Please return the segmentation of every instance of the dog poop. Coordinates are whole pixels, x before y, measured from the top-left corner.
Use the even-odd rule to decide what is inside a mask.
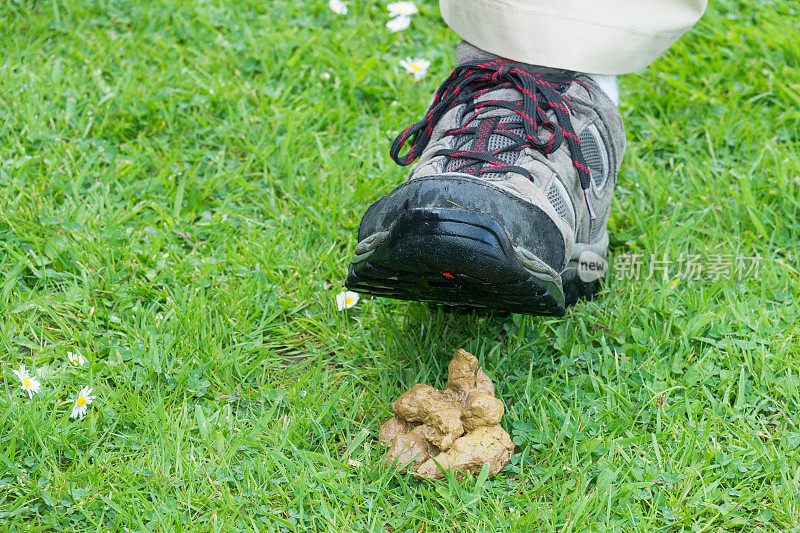
[[[467,473],[477,473],[488,463],[492,475],[497,474],[510,459],[515,448],[508,434],[499,424],[504,412],[504,403],[494,396],[494,385],[479,365],[477,358],[460,348],[448,366],[448,386],[442,391],[424,384],[415,384],[392,403],[395,416],[384,423],[380,429],[380,444],[389,447],[385,459],[388,466],[396,465],[402,473],[410,470],[417,478],[444,479],[442,469],[450,470],[460,479]]]

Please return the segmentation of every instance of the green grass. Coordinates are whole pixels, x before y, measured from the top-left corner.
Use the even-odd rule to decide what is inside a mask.
[[[384,2],[351,2],[348,16],[333,15],[324,2],[225,0],[126,2],[111,0],[11,1],[0,4],[0,416],[0,530],[378,531],[800,531],[800,245],[800,11],[794,1],[714,2],[703,20],[652,67],[621,79],[622,107],[629,141],[610,223],[613,259],[636,254],[646,259],[729,256],[761,257],[757,274],[690,280],[675,270],[630,280],[613,273],[599,298],[572,308],[564,319],[490,315],[366,297],[347,313],[335,309],[360,216],[371,202],[403,179],[386,154],[393,135],[423,112],[432,91],[450,70],[456,37],[442,24],[434,0],[423,1],[409,31],[388,33]],[[443,385],[449,356],[461,346],[478,355],[508,406],[504,424],[518,445],[512,462],[495,479],[423,484],[383,469],[376,433],[394,398],[413,382]],[[29,401],[11,372],[24,362],[43,381],[42,391]],[[70,419],[71,401],[84,384],[98,395],[85,420]],[[429,77],[414,83],[397,65],[406,56],[431,59]],[[85,354],[87,367],[68,367],[66,351]]]

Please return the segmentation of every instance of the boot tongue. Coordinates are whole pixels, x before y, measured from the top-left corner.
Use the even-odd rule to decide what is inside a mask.
[[[524,130],[521,126],[518,115],[506,109],[488,107],[479,111],[469,122],[463,123],[461,127],[476,127],[479,133],[473,138],[465,138],[456,145],[458,149],[467,151],[476,150],[491,152],[502,149],[514,144],[513,140],[503,135],[492,133],[495,129],[506,129],[520,136],[524,136]],[[475,100],[479,102],[493,100],[499,100],[513,102],[521,100],[523,95],[517,90],[508,88],[500,88],[486,92]],[[457,170],[470,160],[457,158],[448,160],[444,167],[447,172],[458,171],[478,176],[478,170],[488,165],[473,161],[461,170]],[[521,153],[513,150],[498,153],[494,157],[505,165],[515,165]],[[485,173],[480,176],[487,178],[501,178],[501,173]],[[542,130],[539,134],[539,141],[545,141],[549,134]],[[515,123],[509,127],[505,125],[509,123]]]
[[[461,41],[456,48],[456,60],[458,64],[468,61],[488,61],[501,60],[501,57],[482,50],[465,41]],[[509,88],[500,88],[483,93],[476,101],[500,100],[513,102],[522,100],[522,94],[518,90]],[[500,117],[500,124],[512,121],[517,115],[505,109],[488,109],[479,111],[476,118],[472,120],[468,126],[477,121],[479,122],[492,117]],[[524,63],[511,61],[510,64],[532,73],[542,73],[563,76],[572,76],[576,73],[567,70],[540,66]],[[509,139],[502,136],[492,136],[498,139],[492,139],[493,150],[514,143]],[[546,141],[549,136],[548,132],[542,131],[537,136],[540,141]],[[463,148],[470,149],[471,143],[470,141],[468,146],[464,144]],[[514,129],[515,133],[522,134],[522,130]],[[512,154],[504,154],[507,159]],[[548,112],[552,119],[552,112]]]
[[[520,127],[518,115],[506,109],[489,107],[480,111],[467,123],[461,125],[465,127],[476,127],[479,133],[473,138],[464,139],[456,147],[461,150],[475,150],[493,152],[511,145],[515,142],[506,136],[490,133],[497,128],[508,129],[502,125],[512,122],[517,122],[509,129],[521,137],[525,131]],[[479,49],[463,40],[456,48],[456,58],[458,65],[467,61],[490,61],[502,59],[500,57]],[[495,100],[514,102],[522,100],[521,91],[507,87],[490,90],[476,98],[477,102]],[[444,170],[448,172],[457,171],[477,175],[479,170],[488,165],[466,159],[457,158],[448,160]],[[570,75],[569,71],[536,66],[524,63],[512,62],[511,64],[533,73],[549,73],[561,75]],[[518,151],[500,152],[495,156],[497,160],[507,165],[514,165],[520,156]],[[501,173],[483,173],[481,177],[492,178],[501,177]],[[540,140],[546,140],[548,134],[542,130]]]
[[[478,97],[475,101],[479,102],[491,100],[501,100],[511,102],[519,101],[523,98],[521,92],[515,89],[509,88],[498,88],[486,92]],[[509,110],[503,109],[499,109],[496,110],[479,111],[480,117],[497,116],[498,111],[503,115],[514,115]]]

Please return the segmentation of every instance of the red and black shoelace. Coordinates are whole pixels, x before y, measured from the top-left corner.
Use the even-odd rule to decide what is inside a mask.
[[[572,105],[563,94],[571,83],[581,83],[570,77],[528,72],[505,60],[487,62],[475,61],[463,63],[457,67],[438,89],[424,119],[411,125],[398,135],[390,149],[392,159],[401,166],[409,165],[420,156],[430,141],[435,126],[445,113],[461,103],[467,104],[461,115],[470,117],[461,122],[468,126],[476,115],[487,109],[507,109],[517,116],[512,121],[495,119],[474,122],[475,126],[458,128],[447,131],[445,135],[469,135],[477,140],[470,149],[442,149],[435,154],[466,161],[456,170],[476,175],[503,172],[516,172],[533,181],[531,173],[523,167],[507,164],[498,157],[501,153],[530,147],[546,155],[557,150],[566,138],[573,163],[577,171],[590,217],[596,219],[589,192],[591,173],[584,159],[578,137],[575,133],[570,120]],[[515,89],[521,93],[523,99],[515,101],[488,99],[480,101],[475,100],[486,92],[504,88]],[[486,132],[478,129],[489,127],[491,135],[502,135],[512,142],[491,152],[484,142],[477,142],[478,138],[487,139]],[[404,155],[400,156],[400,151],[411,138],[411,149]],[[550,133],[545,141],[539,140],[540,128]],[[547,112],[551,110],[556,120],[550,119]],[[523,135],[516,134],[522,129]]]

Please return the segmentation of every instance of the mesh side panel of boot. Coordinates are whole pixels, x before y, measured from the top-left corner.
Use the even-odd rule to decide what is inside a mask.
[[[591,170],[592,179],[598,191],[602,190],[606,183],[609,171],[609,165],[607,155],[604,148],[601,143],[599,132],[595,126],[591,125],[582,132],[579,137],[582,152],[588,166]]]
[[[575,227],[575,213],[573,204],[565,188],[559,179],[553,178],[552,182],[548,190],[547,198],[558,214],[574,229]]]

